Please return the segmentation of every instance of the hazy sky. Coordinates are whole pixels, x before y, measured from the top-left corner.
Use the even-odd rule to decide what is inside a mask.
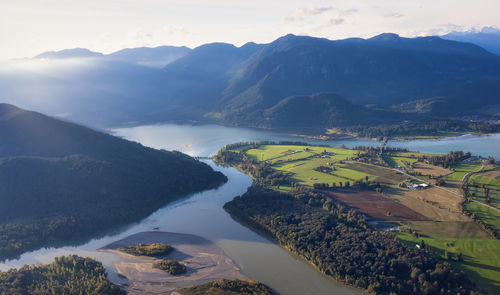
[[[486,26],[500,27],[500,0],[336,0],[332,1],[312,0],[307,1],[289,0],[255,0],[251,1],[229,0],[0,0],[0,59],[30,57],[47,50],[58,50],[66,48],[83,47],[104,53],[108,53],[127,47],[170,45],[183,45],[194,47],[204,43],[219,41],[241,45],[249,41],[261,43],[268,42],[288,33],[312,35],[334,39],[356,36],[368,37],[384,32],[394,32],[404,36],[440,34],[455,30],[461,31]]]

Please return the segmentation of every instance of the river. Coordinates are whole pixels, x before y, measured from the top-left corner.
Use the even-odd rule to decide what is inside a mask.
[[[253,279],[263,282],[282,294],[364,294],[360,291],[343,285],[315,271],[309,264],[289,253],[272,242],[233,220],[222,208],[223,204],[230,200],[235,196],[243,194],[251,184],[251,179],[246,175],[232,168],[219,166],[207,159],[206,163],[228,176],[228,182],[219,188],[187,196],[158,210],[145,219],[126,227],[117,229],[103,237],[98,237],[81,245],[43,249],[23,254],[19,259],[6,261],[0,265],[1,270],[34,263],[50,263],[56,256],[72,254],[93,257],[103,262],[112,281],[119,283],[123,280],[117,276],[113,264],[119,259],[112,254],[99,252],[95,250],[117,240],[137,232],[147,231],[157,227],[162,231],[167,231],[199,235],[215,242],[230,256],[246,275]],[[298,137],[257,130],[206,125],[196,126],[167,124],[164,125],[143,126],[111,130],[113,134],[138,142],[150,147],[181,151],[192,156],[208,157],[214,154],[218,149],[226,144],[242,141],[282,140],[305,141],[316,144],[343,145],[350,147],[361,145],[379,146],[377,141],[363,140],[343,140],[335,141],[305,140]],[[500,157],[500,134],[490,136],[464,136],[435,141],[423,140],[400,142],[389,141],[388,146],[408,147],[413,150],[430,153],[445,153],[451,150],[465,150],[478,155]]]

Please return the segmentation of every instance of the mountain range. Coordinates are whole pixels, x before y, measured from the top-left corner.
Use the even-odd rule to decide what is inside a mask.
[[[100,127],[173,121],[203,121],[229,125],[282,129],[305,128],[322,129],[341,126],[391,124],[405,120],[428,121],[477,115],[487,118],[494,118],[500,101],[500,57],[474,44],[449,40],[438,37],[403,38],[395,34],[386,33],[367,39],[356,38],[333,40],[304,36],[286,35],[268,44],[248,43],[240,47],[224,43],[211,43],[192,49],[181,47],[165,47],[128,49],[108,55],[102,55],[77,49],[71,54],[67,51],[60,52],[61,57],[81,55],[82,64],[68,67],[60,65],[71,61],[57,58],[58,53],[43,54],[37,57],[49,58],[55,65],[50,71],[27,72],[22,70],[0,70],[1,99],[43,111],[50,109],[53,115],[63,114],[69,119]],[[162,61],[166,66],[158,68]],[[321,116],[314,116],[320,110]]]
[[[495,54],[500,55],[500,30],[492,27],[485,27],[480,30],[476,30],[463,32],[453,31],[440,37],[444,38],[442,39],[464,42],[472,43],[477,45]]]

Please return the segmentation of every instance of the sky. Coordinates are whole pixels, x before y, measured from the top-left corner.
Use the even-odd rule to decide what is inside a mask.
[[[247,42],[267,43],[289,33],[336,39],[352,37],[369,37],[386,32],[392,32],[407,37],[444,34],[453,31],[477,30],[486,26],[500,28],[500,0],[335,0],[331,1],[317,0],[255,0],[251,1],[229,0],[0,0],[0,60],[16,58],[31,57],[45,51],[81,47],[104,53],[110,53],[124,48],[167,45],[195,47],[209,42],[226,42],[240,46]]]

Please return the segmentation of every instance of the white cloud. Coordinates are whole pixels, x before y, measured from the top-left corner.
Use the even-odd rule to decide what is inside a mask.
[[[182,35],[190,34],[190,32],[183,26],[178,26],[170,24],[168,25],[164,25],[162,29],[162,31],[168,34],[169,35],[181,34]]]
[[[351,9],[347,9],[340,12],[340,15],[346,17],[344,16],[348,16],[353,14],[359,12],[359,9],[353,8],[349,8]]]
[[[384,13],[384,17],[389,18],[399,18],[404,17],[404,15],[400,13],[396,12],[390,12],[385,14]]]
[[[292,13],[284,18],[284,22],[287,23],[301,21],[310,16],[314,16],[322,14],[326,12],[334,10],[334,8],[330,6],[326,7],[304,7],[298,8]]]

